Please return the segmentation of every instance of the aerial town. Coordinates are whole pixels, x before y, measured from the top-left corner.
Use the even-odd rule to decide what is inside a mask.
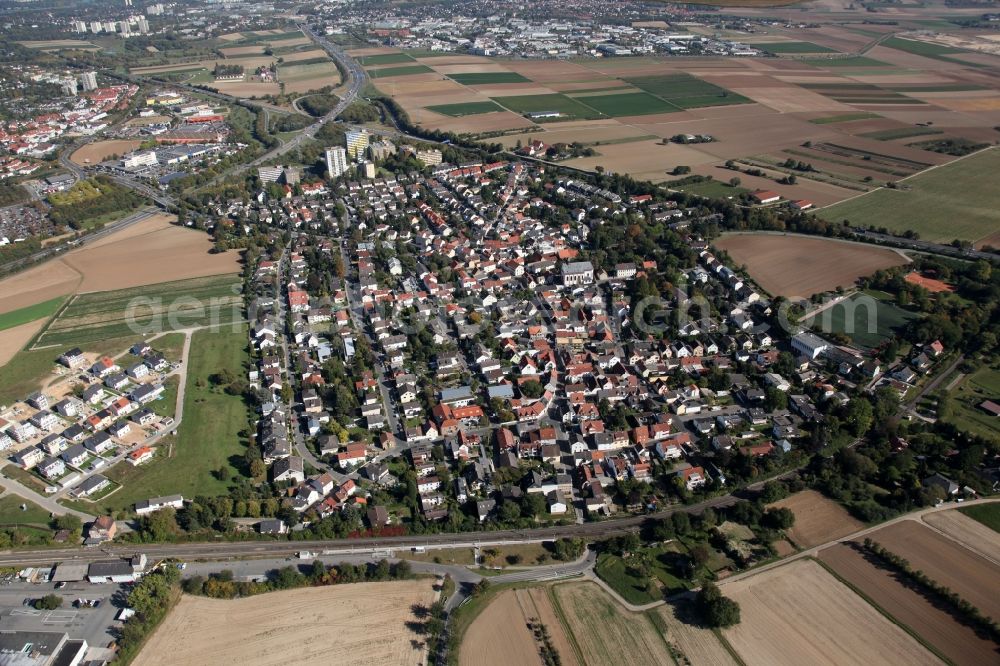
[[[997,655],[1000,525],[1000,198],[990,182],[1000,165],[997,17],[977,2],[886,5],[828,0],[749,8],[619,2],[390,3],[362,0],[284,8],[267,4],[119,1],[110,7],[9,5],[0,50],[0,404],[0,665],[281,663],[292,654],[305,663],[554,664],[992,663]]]

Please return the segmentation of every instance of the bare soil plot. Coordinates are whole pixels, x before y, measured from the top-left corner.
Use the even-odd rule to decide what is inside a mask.
[[[319,49],[312,49],[308,50],[285,54],[281,56],[283,62],[279,65],[279,69],[282,65],[287,66],[299,61],[322,57],[327,57],[327,54],[323,51]]]
[[[812,560],[801,559],[762,573],[721,585],[724,593],[741,605],[741,624],[722,633],[746,664],[788,665],[893,664],[938,664],[939,660],[902,629],[891,622]]]
[[[493,131],[524,128],[534,126],[531,121],[517,114],[507,111],[452,118],[438,114],[440,119],[427,119],[419,122],[430,129],[438,129],[450,131],[460,134],[464,133],[477,134]]]
[[[627,612],[594,582],[580,582],[556,585],[553,590],[556,600],[579,647],[588,666],[615,664],[619,666],[646,666],[650,664],[670,664],[671,660],[666,644],[647,615]]]
[[[1000,617],[1000,595],[996,594],[996,585],[1000,578],[1000,567],[965,547],[915,521],[905,520],[884,527],[870,534],[870,538],[889,550],[907,559],[915,570],[920,570],[936,582],[949,588],[988,616],[995,618]]]
[[[678,165],[692,165],[706,162],[713,159],[690,145],[671,144],[663,145],[657,139],[632,142],[595,146],[599,154],[595,156],[570,160],[565,163],[576,168],[593,170],[598,165],[609,171],[632,174],[636,178],[662,181],[675,178],[667,173]]]
[[[279,83],[251,82],[216,82],[210,85],[221,93],[235,96],[250,97],[264,97],[270,95],[277,95],[281,92]]]
[[[212,275],[231,273],[239,270],[239,253],[234,251],[210,255],[212,247],[211,239],[204,233],[170,224],[173,216],[157,215],[130,227],[124,236],[112,235],[100,242],[63,255],[61,261],[83,276],[78,291],[102,291]]]
[[[982,523],[967,516],[957,510],[949,510],[925,514],[921,519],[929,525],[987,558],[1000,559],[1000,534]]]
[[[839,544],[819,552],[819,559],[828,565],[840,576],[865,594],[881,608],[902,623],[914,631],[943,654],[960,666],[993,663],[997,658],[997,648],[993,642],[979,637],[973,630],[930,602],[921,594],[897,579],[893,572],[878,566],[866,558],[864,554],[851,544]]]
[[[229,57],[247,55],[264,55],[264,45],[249,45],[244,46],[224,47],[217,50],[224,56],[228,58]]]
[[[674,647],[682,653],[689,663],[698,666],[704,665],[721,666],[736,666],[736,662],[712,630],[699,627],[684,619],[684,611],[680,606],[669,603],[658,608],[654,612],[659,615],[667,629],[666,638]]]
[[[4,366],[17,355],[34,336],[47,323],[47,317],[0,331],[0,367]]]
[[[218,600],[185,595],[153,635],[133,663],[137,666],[177,666],[213,664],[252,664],[256,666],[284,666],[292,655],[297,664],[407,664],[422,663],[424,655],[419,639],[405,623],[418,620],[411,609],[414,604],[430,606],[436,595],[429,580],[385,583],[366,583],[276,592],[239,600]]]
[[[828,542],[853,533],[864,528],[864,524],[850,516],[845,509],[834,501],[813,490],[804,490],[768,506],[779,508],[789,508],[795,515],[795,525],[787,533],[800,548],[808,548]]]
[[[90,143],[74,151],[70,158],[74,163],[79,165],[96,164],[105,160],[112,155],[123,155],[137,149],[142,142],[137,140],[109,140]]]
[[[56,297],[73,293],[82,279],[81,274],[58,259],[54,259],[0,280],[0,313],[12,311],[49,300]]]
[[[736,263],[746,265],[751,276],[764,290],[773,295],[807,298],[814,294],[833,290],[840,286],[847,288],[853,286],[858,278],[872,274],[877,270],[907,263],[907,259],[895,251],[858,243],[842,242],[828,239],[768,234],[727,234],[715,242],[716,247],[727,251]]]

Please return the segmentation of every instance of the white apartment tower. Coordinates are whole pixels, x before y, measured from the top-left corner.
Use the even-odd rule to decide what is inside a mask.
[[[369,145],[369,134],[364,128],[360,130],[353,130],[346,132],[345,136],[347,153],[352,160],[364,155]]]
[[[90,91],[97,88],[96,72],[86,72],[80,76],[81,85],[84,91]]]
[[[347,156],[345,148],[337,146],[326,150],[325,155],[327,170],[330,174],[331,178],[335,178],[340,176],[346,172],[348,168]]]

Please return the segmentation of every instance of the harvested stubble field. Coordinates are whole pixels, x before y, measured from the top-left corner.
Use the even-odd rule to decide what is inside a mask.
[[[137,149],[142,142],[137,140],[107,140],[90,143],[73,152],[70,158],[73,163],[80,165],[93,165],[105,160],[112,155],[123,155]]]
[[[429,606],[436,597],[429,580],[385,583],[365,583],[277,592],[233,601],[184,596],[133,662],[134,666],[190,666],[212,664],[252,664],[256,666],[285,666],[291,657],[298,664],[369,664],[374,665],[423,663],[423,644],[405,623],[418,621],[412,610],[413,605]]]
[[[786,534],[801,548],[810,548],[851,534],[864,528],[864,524],[850,516],[846,510],[834,501],[813,490],[804,490],[768,506],[779,508],[789,508],[795,515],[795,524]]]
[[[666,630],[666,638],[676,650],[683,654],[689,664],[720,666],[736,666],[736,662],[711,629],[699,627],[686,615],[691,612],[690,607],[681,606],[685,602],[677,602],[664,605],[654,611],[660,618]],[[677,663],[686,663],[679,659]]]
[[[897,578],[896,574],[866,557],[854,544],[839,544],[819,552],[818,557],[838,575],[859,590],[893,618],[913,631],[958,666],[973,666],[995,662],[997,656],[997,647],[992,641],[979,637],[974,630],[958,621],[951,615]]]
[[[906,520],[891,524],[867,535],[874,541],[896,554],[908,560],[914,569],[923,571],[929,578],[949,588],[988,616],[995,618],[1000,617],[1000,599],[996,586],[1000,578],[1000,566],[978,555],[969,549],[915,521]]]
[[[870,275],[878,270],[907,263],[907,259],[895,251],[859,243],[791,235],[763,234],[727,234],[714,242],[716,247],[727,252],[736,264],[746,265],[748,272],[760,287],[772,295],[793,298],[807,298],[815,294],[853,286],[858,278]]]
[[[672,662],[666,643],[647,614],[629,612],[595,583],[589,582],[558,584],[553,590],[555,600],[588,666],[615,664],[619,666],[645,666],[649,664],[667,664]]]
[[[528,623],[542,622],[548,631],[552,643],[559,655],[561,663],[567,666],[579,664],[575,652],[553,607],[546,587],[531,588],[503,591],[488,605],[469,627],[464,636],[459,656],[459,665],[464,666],[507,666],[511,664],[542,664],[538,643],[528,628]]]
[[[940,664],[939,660],[901,628],[894,624],[813,560],[800,559],[764,572],[721,585],[723,593],[741,604],[741,624],[722,632],[725,638],[745,663],[778,666],[861,664]]]
[[[912,230],[918,232],[923,240],[949,242],[956,238],[977,242],[994,233],[1000,225],[1000,188],[995,186],[995,176],[1000,170],[1000,149],[993,148],[971,155],[900,181],[897,189],[882,188],[851,200],[821,209],[818,214],[826,220],[838,222],[845,219],[858,226],[884,226],[894,231]]]

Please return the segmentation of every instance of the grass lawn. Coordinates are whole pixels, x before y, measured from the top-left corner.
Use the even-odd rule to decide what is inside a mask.
[[[754,45],[758,48],[776,54],[828,53],[832,53],[836,52],[834,49],[807,42],[795,41],[791,42],[764,43]]]
[[[555,120],[580,119],[593,119],[601,117],[601,113],[581,102],[561,94],[542,94],[533,95],[498,97],[492,98],[499,104],[515,112],[523,114],[535,112],[557,112],[563,115],[558,118],[540,118],[537,122],[545,122]]]
[[[219,275],[157,284],[120,290],[76,295],[69,303],[37,336],[31,349],[52,345],[77,345],[83,347],[92,342],[107,339],[141,335],[167,330],[213,324],[226,325],[243,318],[243,303],[239,291],[242,279],[237,275]]]
[[[847,58],[811,59],[801,60],[801,62],[820,68],[847,68],[856,67],[860,68],[877,67],[883,67],[892,68],[893,66],[887,63],[863,56],[856,56]]]
[[[171,417],[175,416],[175,411],[176,401],[179,384],[179,377],[175,375],[167,378],[164,384],[165,389],[160,399],[156,400],[149,404],[149,408],[155,413],[164,417]]]
[[[624,79],[625,81],[682,109],[749,103],[751,100],[721,87],[687,74],[681,73],[661,76],[648,76]]]
[[[33,503],[18,496],[8,495],[0,499],[0,524],[5,526],[18,524],[19,525],[29,524],[47,527],[51,519],[49,511]],[[26,505],[26,510],[21,510],[22,504]]]
[[[817,214],[823,219],[838,222],[847,218],[853,225],[883,227],[899,232],[911,229],[919,233],[923,240],[948,242],[956,238],[975,242],[1000,228],[1000,188],[996,187],[995,176],[1000,170],[1000,150],[994,148],[911,177],[901,182],[905,189],[879,189],[845,202],[821,209]]]
[[[394,67],[390,67],[374,70],[368,70],[367,73],[371,79],[401,76],[405,76],[433,72],[434,70],[424,65],[413,65]]]
[[[2,468],[2,474],[6,477],[13,479],[19,482],[23,485],[40,493],[44,493],[47,483],[38,476],[30,471],[22,469],[21,467],[12,463],[9,463]]]
[[[944,133],[940,130],[927,127],[919,127],[915,126],[913,127],[898,128],[864,133],[860,136],[886,141],[884,140],[890,140],[906,138],[918,136],[941,134]]]
[[[876,347],[893,335],[898,333],[910,320],[916,318],[917,314],[904,310],[889,302],[878,300],[873,302],[867,295],[859,294],[820,313],[809,322],[810,326],[825,333],[842,333],[850,337],[853,343],[861,347],[869,349]],[[874,307],[866,307],[869,303]]]
[[[463,85],[478,85],[493,84],[516,83],[529,83],[529,79],[515,72],[473,72],[471,73],[458,73],[446,75],[451,79]]]
[[[833,124],[861,120],[879,118],[879,115],[871,112],[860,112],[856,113],[851,113],[812,119],[808,122],[815,124],[823,125],[824,124]]]
[[[659,589],[651,584],[650,578],[633,576],[624,561],[619,557],[607,554],[601,554],[598,559],[595,569],[596,574],[607,583],[621,596],[630,603],[637,605],[641,605],[661,600],[663,596]]]
[[[985,399],[997,401],[1000,394],[1000,369],[984,365],[967,377],[950,393],[952,413],[944,419],[963,430],[989,438],[1000,439],[1000,419],[987,413],[978,407]]]
[[[454,117],[459,117],[500,111],[504,110],[493,101],[485,101],[483,102],[473,102],[449,104],[430,106],[425,108],[434,112]]]
[[[731,186],[727,183],[713,179],[695,183],[683,184],[676,184],[666,183],[667,187],[679,190],[689,194],[701,196],[708,198],[726,198],[736,196],[749,191],[747,189],[739,186],[735,187]]]
[[[655,96],[645,92],[628,93],[593,96],[576,99],[605,115],[612,117],[645,115],[678,112],[679,108]]]
[[[166,359],[172,362],[179,361],[183,350],[183,345],[185,337],[183,333],[168,333],[154,340],[150,343],[153,348],[163,354]]]
[[[366,56],[361,56],[356,58],[359,63],[364,66],[371,66],[415,62],[414,58],[407,54],[403,53],[391,53]]]
[[[395,551],[394,555],[399,558],[420,562],[431,562],[444,564],[465,565],[471,565],[475,564],[472,548],[446,548],[440,549],[428,550],[422,553],[416,553],[409,549],[403,549]]]
[[[987,526],[995,531],[1000,532],[1000,502],[959,508],[959,511],[968,516]]]
[[[237,331],[197,331],[192,341],[191,357],[186,363],[188,371],[183,417],[173,449],[173,457],[165,457],[170,444],[169,437],[160,441],[156,459],[136,468],[122,462],[105,475],[110,479],[125,486],[100,505],[108,509],[132,508],[136,500],[176,493],[189,497],[200,495],[214,496],[226,492],[229,483],[216,478],[215,471],[224,467],[231,477],[240,474],[245,443],[238,433],[248,427],[250,415],[242,397],[228,395],[219,387],[211,386],[209,376],[226,368],[243,377],[247,361],[247,330],[245,326]]]
[[[64,301],[64,296],[23,308],[5,313],[0,314],[0,330],[11,328],[53,315]]]

